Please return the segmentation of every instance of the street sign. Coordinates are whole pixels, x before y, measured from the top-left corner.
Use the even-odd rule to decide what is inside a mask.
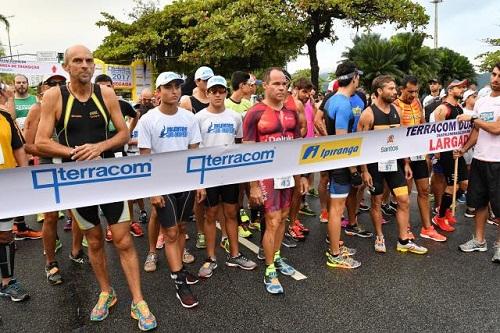
[[[58,52],[54,51],[37,51],[37,61],[40,62],[57,62],[58,60]]]

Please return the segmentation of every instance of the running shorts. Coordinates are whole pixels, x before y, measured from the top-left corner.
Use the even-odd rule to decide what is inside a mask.
[[[454,165],[455,161],[453,157],[453,151],[448,151],[446,152],[441,152],[440,157],[440,163],[443,169],[443,173],[445,177],[448,186],[453,186],[454,181]],[[460,157],[458,160],[458,182],[466,181],[468,178],[468,172],[464,157]]]
[[[351,189],[351,176],[349,168],[338,169],[330,170],[329,174],[330,176],[329,186],[330,198],[347,198],[348,195]]]
[[[408,195],[408,190],[407,183],[402,163],[398,160],[398,170],[393,172],[382,172],[378,171],[378,164],[376,163],[368,164],[367,168],[372,178],[374,190],[371,190],[372,195],[382,195],[384,190],[384,180],[386,181],[389,187],[393,192],[395,196],[401,196]]]
[[[422,160],[418,161],[410,161],[410,165],[413,175],[413,179],[416,180],[422,179],[430,177],[427,162],[426,160]]]
[[[179,223],[187,221],[192,214],[195,197],[195,191],[188,191],[171,194],[163,195],[165,203],[165,207],[160,207],[162,208],[155,207],[157,212],[158,220],[161,226],[165,228],[170,228],[175,226]]]
[[[478,209],[486,207],[490,202],[493,213],[496,217],[500,217],[500,162],[487,162],[475,159],[472,159],[471,165],[470,176],[467,192],[467,206]]]
[[[274,189],[274,179],[266,179],[259,181],[260,186],[264,200],[264,211],[267,213],[289,208],[291,204],[292,195],[294,187],[289,188],[285,189]]]
[[[77,208],[75,209],[71,209],[72,214],[81,230],[88,230],[100,224],[99,209],[100,207],[107,221],[108,225],[111,225],[119,223],[128,222],[131,220],[128,204],[126,201],[111,203]]]
[[[206,194],[207,196],[204,204],[208,207],[215,207],[221,202],[228,204],[237,204],[239,199],[239,192],[240,184],[228,184],[230,185],[225,185],[209,188],[206,189]]]

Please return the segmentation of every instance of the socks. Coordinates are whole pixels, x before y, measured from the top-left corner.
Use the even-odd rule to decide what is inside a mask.
[[[274,261],[275,261],[280,258],[281,258],[280,254],[280,250],[279,250],[275,252],[274,257]]]
[[[276,269],[274,263],[273,264],[267,265],[266,268],[265,275],[269,275],[271,273],[276,271]]]
[[[403,245],[405,245],[409,243],[409,239],[401,240],[403,239],[398,239],[399,243]]]
[[[446,212],[450,207],[452,203],[452,195],[448,193],[444,193],[441,202],[441,204],[439,212],[439,217],[441,218],[445,216]]]

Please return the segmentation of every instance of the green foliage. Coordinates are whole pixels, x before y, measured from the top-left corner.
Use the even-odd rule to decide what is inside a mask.
[[[491,46],[497,49],[493,51],[487,52],[479,55],[479,56],[475,58],[481,61],[479,68],[480,72],[489,72],[496,64],[500,62],[500,49],[498,49],[500,47],[500,38],[495,39],[491,38],[483,41]]]
[[[468,58],[450,49],[446,48],[440,48],[435,51],[435,55],[440,63],[440,67],[437,75],[440,81],[441,82],[446,85],[449,82],[454,79],[467,79],[472,82],[476,82],[475,81],[476,74],[473,66],[468,59]]]

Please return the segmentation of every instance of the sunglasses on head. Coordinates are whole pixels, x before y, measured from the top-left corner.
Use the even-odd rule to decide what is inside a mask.
[[[45,84],[51,87],[64,85],[65,83],[65,81],[47,81]]]

